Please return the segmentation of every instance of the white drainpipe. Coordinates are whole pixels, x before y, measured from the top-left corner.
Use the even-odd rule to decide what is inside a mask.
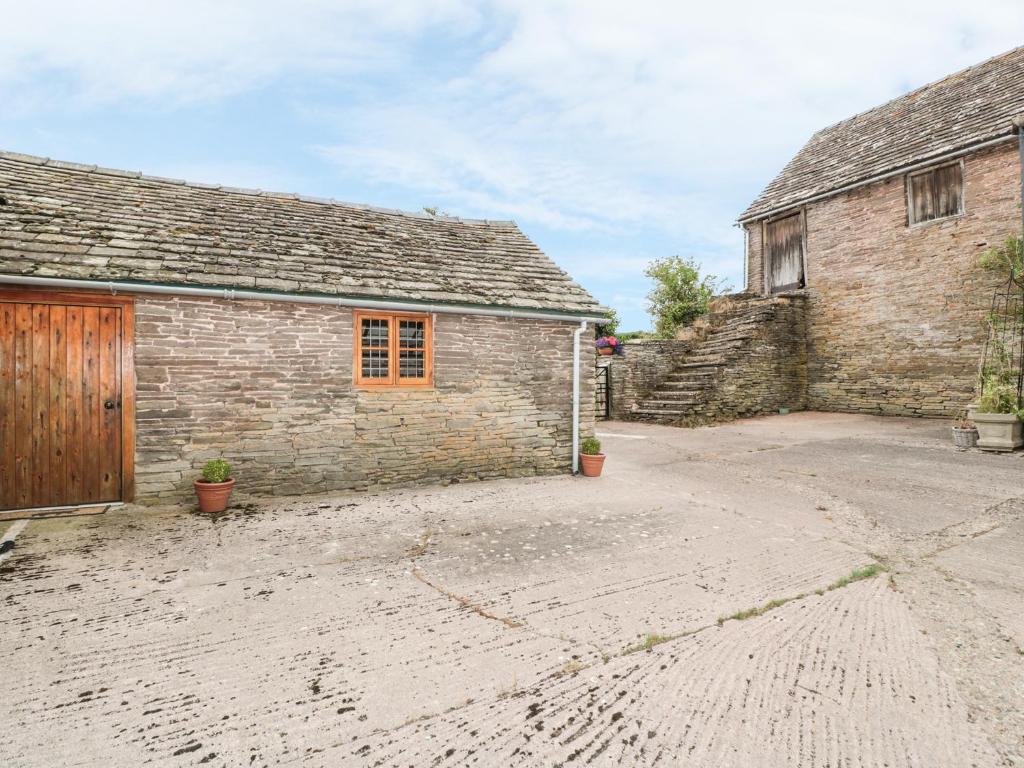
[[[573,339],[573,392],[572,415],[572,474],[579,474],[579,444],[580,440],[579,431],[580,405],[580,366],[579,362],[580,352],[580,336],[587,327],[587,320],[581,320],[578,328],[574,330]]]

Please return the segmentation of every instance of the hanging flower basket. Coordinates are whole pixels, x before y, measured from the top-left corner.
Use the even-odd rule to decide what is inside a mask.
[[[623,355],[623,349],[621,343],[613,336],[602,336],[595,341],[594,345],[598,354],[604,356],[616,354]]]

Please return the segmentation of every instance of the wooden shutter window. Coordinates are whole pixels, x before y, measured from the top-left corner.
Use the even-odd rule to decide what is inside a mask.
[[[963,185],[962,168],[959,162],[914,174],[909,177],[908,190],[908,205],[909,221],[911,225],[959,215],[963,213]]]
[[[803,238],[804,227],[802,214],[798,213],[768,223],[766,229],[768,264],[767,274],[768,290],[772,293],[805,288]]]
[[[415,315],[391,313],[356,312],[354,356],[355,385],[366,387],[420,387],[432,385],[431,335],[431,320],[429,315]]]

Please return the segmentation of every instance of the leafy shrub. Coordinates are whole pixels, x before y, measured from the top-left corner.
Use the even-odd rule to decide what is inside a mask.
[[[684,259],[680,255],[652,261],[645,270],[645,275],[654,281],[654,287],[648,295],[648,310],[655,320],[656,335],[660,338],[674,338],[677,328],[692,323],[698,317],[707,313],[709,301],[723,286],[715,275],[701,275],[697,263],[692,259]]]
[[[617,333],[619,322],[619,317],[615,309],[609,309],[605,322],[596,323],[595,328],[595,332],[598,337],[613,336]]]
[[[978,400],[978,413],[1004,414],[1018,413],[1018,407],[1016,387],[1011,383],[1000,379],[994,375],[989,375],[985,380],[981,395]]]
[[[227,481],[231,475],[231,467],[229,463],[222,459],[214,459],[207,462],[202,469],[202,477],[203,481],[213,483],[219,483]]]
[[[999,273],[1008,278],[1012,276],[1020,280],[1024,277],[1024,241],[1019,235],[1009,235],[1001,245],[989,248],[982,256],[979,261],[980,266],[987,271]]]
[[[582,440],[580,448],[581,453],[585,455],[597,455],[601,453],[601,443],[596,437],[587,437]]]
[[[637,331],[630,331],[620,332],[617,336],[618,341],[621,343],[634,340],[641,340],[654,339],[655,337],[654,333],[649,331],[635,330]]]

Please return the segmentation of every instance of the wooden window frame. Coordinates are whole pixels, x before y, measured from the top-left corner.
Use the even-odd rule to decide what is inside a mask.
[[[965,164],[963,158],[952,162],[943,163],[906,174],[905,179],[905,194],[907,210],[907,226],[911,228],[929,225],[935,222],[944,221],[961,217],[966,214],[966,195]],[[933,174],[940,169],[957,166],[960,170],[960,183],[959,210],[955,213],[935,217],[918,221],[914,221],[914,209],[913,184],[912,180],[924,175]]]
[[[358,388],[377,390],[388,389],[428,389],[433,387],[433,316],[427,313],[385,312],[366,310],[358,310],[354,312],[353,354],[354,384]],[[388,376],[384,378],[370,378],[362,376],[362,323],[364,319],[388,320]],[[399,376],[400,366],[400,341],[398,327],[401,320],[424,322],[424,377],[415,379],[403,378]]]
[[[60,305],[76,305],[121,308],[121,431],[122,435],[121,502],[128,503],[135,500],[136,394],[134,317],[135,299],[133,295],[114,296],[109,294],[72,291],[51,291],[17,288],[0,287],[0,299],[9,302]]]

